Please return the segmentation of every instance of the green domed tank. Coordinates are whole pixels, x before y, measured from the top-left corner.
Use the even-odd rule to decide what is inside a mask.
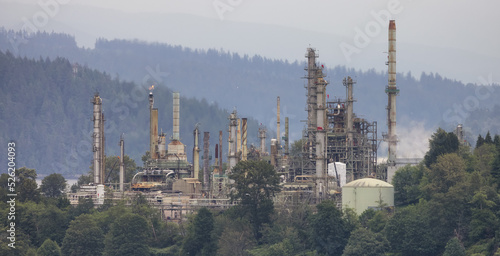
[[[372,208],[377,208],[381,205],[380,201],[387,207],[394,207],[394,186],[384,181],[372,178],[363,178],[348,183],[342,187],[342,205],[343,209],[348,208],[352,208],[359,215],[367,209]]]

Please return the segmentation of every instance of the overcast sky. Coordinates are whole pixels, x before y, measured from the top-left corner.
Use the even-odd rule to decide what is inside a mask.
[[[73,33],[80,45],[91,47],[96,37],[113,38],[136,38],[148,41],[160,41],[198,48],[223,48],[230,51],[252,54],[259,54],[272,58],[281,58],[293,61],[297,59],[302,60],[308,43],[328,56],[319,56],[322,61],[332,65],[343,65],[363,69],[374,68],[379,70],[385,67],[374,67],[387,44],[387,25],[381,23],[376,16],[384,18],[388,12],[397,24],[398,60],[398,71],[404,72],[411,71],[418,78],[420,71],[437,72],[451,78],[466,82],[479,83],[477,77],[492,75],[495,82],[500,80],[500,34],[497,29],[500,22],[500,0],[478,0],[474,1],[456,0],[392,0],[372,1],[338,0],[329,1],[323,0],[173,0],[166,1],[154,0],[135,1],[113,0],[16,0],[0,0],[0,25],[9,28],[22,27],[22,18],[30,19],[43,10],[42,3],[60,2],[59,9],[49,22],[56,21],[62,23],[90,22],[94,18],[92,14],[88,15],[89,20],[71,21],[69,9],[76,6],[96,7],[121,12],[132,17],[137,17],[178,14],[188,14],[209,19],[213,27],[236,29],[240,26],[251,24],[272,25],[273,29],[281,28],[295,34],[299,31],[324,35],[325,40],[314,39],[297,42],[302,48],[301,53],[291,52],[279,38],[272,42],[277,43],[258,44],[259,38],[255,38],[255,42],[229,42],[230,35],[223,35],[220,31],[212,33],[214,38],[196,39],[192,34],[202,34],[188,24],[175,24],[182,30],[186,26],[182,34],[171,33],[170,41],[157,36],[159,32],[156,28],[149,31],[131,26],[131,21],[116,21],[112,30],[95,34],[85,30],[86,35],[92,34],[92,41],[80,36],[83,27],[72,24]],[[355,40],[359,38],[359,30],[368,35],[369,44],[364,45],[356,44]],[[14,2],[28,4],[15,12],[6,9],[11,7]],[[49,24],[42,29],[60,32],[57,26]],[[126,31],[120,32],[120,25],[128,24]],[[354,54],[345,50],[354,50],[351,46],[360,51]],[[67,28],[61,32],[71,33]],[[441,49],[447,54],[439,55]]]

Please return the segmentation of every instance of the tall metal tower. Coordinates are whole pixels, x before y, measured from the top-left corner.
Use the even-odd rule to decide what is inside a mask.
[[[398,139],[396,133],[396,97],[399,93],[399,90],[396,85],[396,29],[395,20],[389,20],[389,35],[388,58],[388,85],[385,90],[388,95],[388,104],[387,109],[388,119],[387,123],[388,127],[388,131],[384,139],[388,144],[388,158],[387,162],[388,166],[387,173],[387,181],[391,182],[396,170],[397,146]]]
[[[102,112],[102,100],[97,92],[92,100],[93,106],[93,154],[93,167],[94,181],[94,185],[102,184],[104,181],[105,155],[104,152],[104,116]]]

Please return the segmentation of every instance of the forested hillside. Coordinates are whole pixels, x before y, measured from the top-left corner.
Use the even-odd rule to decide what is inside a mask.
[[[39,174],[60,173],[66,175],[87,173],[92,154],[91,138],[92,130],[92,108],[91,99],[96,91],[103,99],[103,108],[105,119],[106,151],[107,155],[117,155],[119,151],[118,142],[121,134],[125,134],[126,154],[130,155],[141,166],[140,157],[149,149],[149,105],[147,97],[148,90],[131,82],[123,82],[107,74],[82,66],[74,68],[68,60],[63,58],[33,60],[26,58],[17,58],[9,52],[5,53],[0,51],[0,87],[2,91],[0,95],[0,143],[4,145],[11,140],[15,141],[17,146],[17,166],[36,167]],[[201,123],[200,130],[212,132],[212,145],[218,142],[218,131],[226,128],[228,112],[205,100],[199,101],[192,98],[181,97],[181,140],[187,145],[186,152],[190,155],[193,143],[192,132],[196,123]],[[159,126],[170,137],[172,132],[172,91],[165,86],[157,85],[155,89],[155,105],[159,110]],[[249,142],[256,142],[257,122],[249,118]],[[1,159],[0,164],[6,165],[6,159]]]
[[[105,72],[106,81],[80,82],[87,85],[86,91],[78,95],[79,105],[88,112],[79,116],[89,130],[91,107],[88,102],[95,91],[99,90],[103,97],[112,104],[104,107],[111,121],[119,115],[118,123],[128,120],[127,115],[136,116],[142,125],[146,125],[146,111],[147,102],[138,101],[142,96],[134,97],[134,93],[141,94],[141,90],[129,89],[147,87],[153,84],[159,85],[155,90],[156,104],[160,109],[160,128],[170,130],[171,104],[169,90],[180,91],[187,104],[201,100],[201,109],[215,111],[220,108],[229,111],[237,109],[240,117],[253,117],[272,131],[276,124],[276,97],[281,96],[281,122],[286,117],[290,117],[290,137],[292,141],[300,138],[306,117],[305,106],[305,63],[289,63],[285,61],[267,59],[261,56],[246,56],[213,49],[206,50],[192,49],[164,44],[125,40],[113,40],[101,39],[97,41],[94,49],[79,48],[71,35],[48,33],[27,34],[0,29],[0,51],[9,51],[15,56],[41,59],[38,65],[60,57],[67,58],[65,69],[71,73],[69,63],[91,68],[81,74],[95,69]],[[399,73],[396,79],[401,92],[397,99],[398,128],[409,130],[417,124],[427,130],[426,135],[439,126],[449,131],[462,122],[469,141],[489,130],[493,133],[500,133],[500,107],[494,107],[500,97],[499,85],[489,86],[466,85],[436,74],[424,74],[416,75]],[[345,89],[341,80],[346,76],[352,76],[357,82],[354,87],[355,113],[359,116],[378,123],[379,138],[386,129],[386,111],[387,97],[385,90],[388,75],[372,70],[364,71],[348,69],[341,65],[326,68],[327,79],[331,83],[326,87],[329,98],[345,98]],[[182,135],[190,153],[192,127],[198,122],[209,126],[212,133],[225,128],[226,118],[217,119],[222,125],[211,125],[213,120],[206,112],[194,112],[190,114],[181,112]],[[140,139],[139,131],[129,132],[119,130],[107,142],[112,153],[120,134],[124,132],[132,141],[131,145],[127,142],[127,151],[137,161],[147,148],[147,136]],[[17,86],[21,94],[16,94],[17,102],[26,102],[24,98],[37,96],[38,103],[46,102],[39,97],[54,91],[50,87],[63,86],[52,82],[42,94],[31,95],[12,81],[25,79],[33,75],[18,70],[12,78],[2,77],[2,86]],[[31,134],[22,138],[27,139],[39,134],[38,140],[49,139],[46,134],[39,133],[39,127],[7,125],[2,131],[4,141],[14,134],[9,131],[14,129],[16,135]],[[1,122],[24,123],[21,119],[31,114],[24,112],[25,108],[17,108],[16,113],[4,118]],[[130,87],[116,86],[122,95],[117,96],[100,87],[109,84],[126,84]],[[487,74],[478,74],[478,83],[494,84],[498,79]],[[256,137],[256,123],[249,125],[249,138]],[[57,109],[67,110],[65,105],[61,105],[58,98],[51,98]],[[411,139],[426,141],[428,137],[417,137],[411,134],[399,140]],[[75,154],[66,158],[65,162],[75,163]],[[319,48],[319,61],[336,56],[323,56]],[[26,163],[43,162],[52,160],[32,159]],[[44,174],[46,165],[35,166]],[[306,45],[302,52],[296,52],[300,59],[306,51]],[[70,134],[81,140],[73,129]],[[48,70],[47,77],[57,76]],[[121,81],[134,81],[137,86]],[[34,158],[38,157],[31,154],[25,157]],[[85,141],[91,140],[86,133]],[[216,143],[214,133],[212,143]],[[378,152],[382,157],[386,152]],[[8,109],[1,107],[4,113]],[[382,66],[386,59],[381,59]],[[73,152],[67,147],[66,152]],[[181,101],[181,107],[186,107]]]
[[[139,41],[99,39],[93,49],[78,48],[74,37],[64,34],[46,33],[28,34],[12,31],[0,30],[0,50],[9,50],[16,55],[38,58],[62,56],[70,60],[106,72],[123,80],[134,81],[142,85],[151,77],[186,96],[219,103],[222,108],[230,109],[237,108],[242,115],[252,116],[268,127],[274,127],[276,119],[276,97],[280,95],[282,116],[290,117],[291,139],[299,139],[304,124],[299,121],[305,119],[305,78],[305,62],[297,63],[267,59],[261,56],[246,56],[214,49],[202,50],[157,43],[148,43]],[[485,132],[483,127],[492,127],[497,133],[500,122],[495,115],[485,118],[490,124],[478,126],[472,121],[466,120],[473,111],[479,110],[485,113],[495,105],[500,95],[498,79],[487,74],[478,74],[478,83],[498,85],[494,87],[478,87],[472,84],[465,85],[452,79],[442,77],[438,74],[406,74],[400,73],[397,77],[400,94],[398,98],[398,123],[404,127],[411,126],[410,121],[424,124],[425,129],[432,130],[439,126],[450,130],[459,123],[463,123],[472,137]],[[357,81],[354,90],[356,100],[355,111],[358,115],[379,122],[379,131],[385,130],[387,97],[384,90],[387,83],[387,75],[373,70],[363,71],[345,68],[341,63],[334,67],[326,67],[327,79],[331,83],[326,87],[330,98],[340,97],[345,99],[345,90],[341,80],[346,76],[351,76]],[[342,59],[338,56],[323,56],[319,48],[319,62],[325,59],[337,58]],[[382,55],[378,69],[385,69],[385,60]],[[298,60],[305,54],[307,45],[302,52],[296,52]]]

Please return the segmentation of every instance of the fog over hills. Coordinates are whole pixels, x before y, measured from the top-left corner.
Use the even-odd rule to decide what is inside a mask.
[[[385,71],[387,44],[387,17],[383,16],[383,4],[365,13],[366,17],[353,23],[332,23],[329,30],[325,30],[326,17],[318,17],[316,25],[304,25],[300,28],[290,26],[267,24],[263,22],[248,22],[217,18],[214,10],[209,9],[205,12],[212,13],[215,17],[206,17],[174,12],[136,12],[82,5],[78,1],[59,6],[53,15],[48,15],[48,20],[35,21],[46,12],[40,5],[11,2],[2,3],[0,11],[0,23],[7,29],[19,30],[23,28],[29,31],[36,30],[52,32],[63,32],[74,36],[79,46],[93,48],[97,38],[114,39],[137,39],[149,42],[159,42],[197,49],[221,49],[251,56],[257,54],[268,58],[287,60],[291,62],[303,60],[304,49],[310,46],[316,48],[321,56],[321,61],[329,66],[343,65],[365,71],[373,68],[378,71]],[[475,51],[464,49],[462,42],[475,41],[470,38],[475,33],[466,27],[459,29],[460,23],[451,29],[445,26],[453,25],[445,20],[428,28],[424,25],[417,30],[413,27],[414,23],[410,18],[414,15],[409,8],[422,8],[411,6],[402,11],[400,16],[393,14],[391,18],[396,18],[398,33],[398,70],[405,73],[411,71],[417,79],[422,72],[436,72],[446,77],[468,83],[481,83],[478,78],[492,74],[495,81],[499,80],[500,51],[481,51],[481,46],[492,44],[496,40],[484,32],[484,38],[478,38]],[[457,33],[454,39],[444,41],[448,33]],[[354,48],[355,52],[351,52],[350,48],[342,50],[342,45]]]

